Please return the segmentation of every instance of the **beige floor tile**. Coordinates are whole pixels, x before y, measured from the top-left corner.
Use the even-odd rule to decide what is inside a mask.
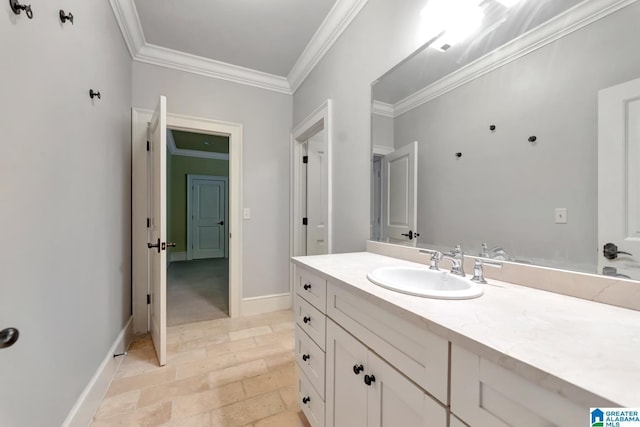
[[[211,422],[211,416],[209,412],[201,414],[195,416],[171,421],[163,425],[163,427],[223,427],[221,426],[214,426]]]
[[[218,387],[222,385],[243,380],[249,378],[264,374],[268,372],[265,360],[263,359],[259,359],[254,361],[251,361],[212,372],[208,374],[208,379],[211,387]]]
[[[240,382],[236,382],[219,387],[206,391],[178,397],[173,400],[173,409],[172,420],[176,420],[189,417],[200,414],[243,400],[245,395]]]
[[[114,379],[111,384],[107,392],[106,396],[113,396],[134,390],[139,390],[149,386],[153,386],[173,381],[176,379],[176,368],[168,367],[155,367],[158,369],[147,373]]]
[[[269,325],[274,333],[279,332],[288,331],[292,332],[295,328],[295,325],[292,319],[289,319],[285,321]]]
[[[301,411],[287,411],[279,413],[261,420],[254,423],[254,427],[308,427],[309,424]]]
[[[196,376],[181,380],[146,388],[142,390],[137,404],[139,408],[160,402],[170,400],[178,396],[182,396],[210,390],[211,388],[208,375],[204,375]]]
[[[269,372],[268,373],[250,378],[243,381],[243,386],[247,396],[249,397],[280,389],[296,383],[296,378],[295,363],[290,363],[289,365],[285,365],[281,369]]]
[[[284,387],[279,390],[280,395],[286,407],[290,410],[295,409],[296,411],[299,407],[299,398],[298,394],[297,385],[291,385]]]
[[[210,343],[206,345],[207,353],[207,357],[213,357],[227,353],[240,351],[245,350],[252,348],[257,347],[257,345],[254,337],[250,337],[244,339],[222,343]]]
[[[122,415],[116,415],[108,418],[100,419],[96,419],[91,425],[91,427],[154,427],[164,425],[171,420],[172,405],[171,402],[163,402],[137,411]]]
[[[117,414],[126,414],[135,411],[140,394],[140,390],[135,390],[125,393],[123,393],[110,397],[104,399],[95,415],[95,419],[98,419],[111,417]]]
[[[174,353],[167,353],[167,366],[175,367],[189,363],[205,359],[207,358],[207,352],[205,348],[197,349],[196,349]]]
[[[278,370],[292,362],[295,362],[295,353],[290,350],[281,350],[281,351],[269,356],[265,358],[265,361],[269,370]]]
[[[266,334],[270,334],[273,332],[269,326],[258,326],[254,327],[237,331],[228,332],[231,340],[231,341],[235,341],[248,338]]]
[[[278,413],[284,410],[284,405],[278,393],[279,392],[270,392],[229,405],[220,408],[215,410],[211,413],[213,425],[218,426],[230,427],[243,426]]]
[[[218,370],[244,362],[245,360],[238,360],[237,354],[233,353],[227,353],[214,357],[212,357],[178,366],[176,379],[180,380],[194,376]]]

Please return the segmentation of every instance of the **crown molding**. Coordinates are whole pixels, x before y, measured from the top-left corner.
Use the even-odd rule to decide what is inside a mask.
[[[233,82],[287,94],[292,94],[289,84],[286,78],[202,57],[150,44],[146,44],[139,50],[134,58],[136,61],[164,67],[186,72]]]
[[[333,7],[308,44],[287,77],[280,76],[230,64],[150,44],[146,42],[138,14],[133,0],[109,0],[124,39],[133,60],[177,70],[287,94],[292,94],[296,90],[359,12],[368,0],[337,0]]]
[[[383,102],[374,100],[372,103],[372,114],[374,114],[386,117],[393,118],[395,117],[395,109],[393,104]]]
[[[532,30],[515,39],[492,52],[463,67],[393,105],[393,116],[396,117],[505,65],[518,59],[619,10],[639,0],[586,0],[579,4]]]
[[[146,44],[146,42],[135,5],[133,0],[109,0],[114,14],[130,54],[133,59],[135,59],[138,51]]]
[[[293,93],[295,92],[318,63],[329,50],[352,21],[366,4],[368,0],[337,0],[333,7],[312,38],[292,68],[288,75],[288,80]]]
[[[197,150],[179,149],[175,144],[172,132],[168,132],[167,139],[167,144],[170,154],[178,156],[191,157],[220,160],[229,160],[229,153],[224,153],[210,152]]]

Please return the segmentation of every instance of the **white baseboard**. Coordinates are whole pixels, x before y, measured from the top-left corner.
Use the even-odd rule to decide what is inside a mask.
[[[172,252],[170,255],[170,257],[169,262],[182,261],[186,261],[187,259],[187,252]]]
[[[290,292],[283,294],[278,294],[242,299],[241,304],[241,316],[247,316],[265,313],[275,311],[288,309],[292,309],[292,300]]]
[[[122,357],[114,358],[113,355],[125,352],[131,341],[133,334],[133,318],[132,316],[119,334],[100,365],[72,408],[61,427],[85,427],[89,425],[99,406],[102,401],[105,394],[118,367],[123,359]]]

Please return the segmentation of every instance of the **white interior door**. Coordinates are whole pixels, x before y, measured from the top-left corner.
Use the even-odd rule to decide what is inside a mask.
[[[306,235],[306,255],[313,255],[327,254],[327,219],[325,215],[328,201],[327,184],[327,179],[326,151],[324,148],[324,130],[315,135],[307,141],[306,186],[306,216],[307,220]]]
[[[384,157],[383,172],[383,231],[384,235],[390,239],[403,240],[412,240],[416,231],[417,207],[417,152],[418,146],[417,141],[395,150]]]
[[[598,173],[598,272],[611,275],[622,274],[636,279],[640,278],[640,201],[640,78],[599,91]],[[604,248],[606,244],[614,244],[620,252],[616,254],[613,246],[609,245],[609,260],[604,253]]]
[[[226,242],[226,191],[227,184],[226,180],[210,177],[192,177],[190,189],[192,195],[191,200],[191,236],[192,253],[191,259],[220,258],[225,256]]]
[[[151,158],[150,166],[151,170],[150,196],[151,204],[150,219],[151,219],[149,251],[150,257],[150,294],[151,298],[150,311],[150,323],[151,335],[159,363],[162,367],[166,362],[166,246],[166,158],[167,147],[166,142],[166,98],[162,95],[149,124],[149,135]]]

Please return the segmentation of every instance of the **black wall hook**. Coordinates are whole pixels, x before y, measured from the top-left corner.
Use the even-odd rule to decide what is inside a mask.
[[[537,140],[537,137],[535,136],[530,136],[528,139],[528,140],[531,144],[535,144]]]
[[[455,155],[456,158],[461,158],[462,156],[462,152],[456,152]]]
[[[13,12],[17,15],[21,14],[21,11],[24,10],[26,15],[29,19],[33,19],[33,12],[31,8],[31,5],[23,5],[19,3],[18,4],[18,0],[9,0],[10,5]]]
[[[67,20],[70,21],[73,25],[74,21],[74,17],[72,13],[65,14],[64,10],[60,9],[59,14],[60,19],[62,23],[65,23]]]
[[[92,89],[90,89],[89,94],[91,99],[95,99],[93,98],[96,97],[99,99],[101,99],[101,95],[99,91],[97,92]]]

